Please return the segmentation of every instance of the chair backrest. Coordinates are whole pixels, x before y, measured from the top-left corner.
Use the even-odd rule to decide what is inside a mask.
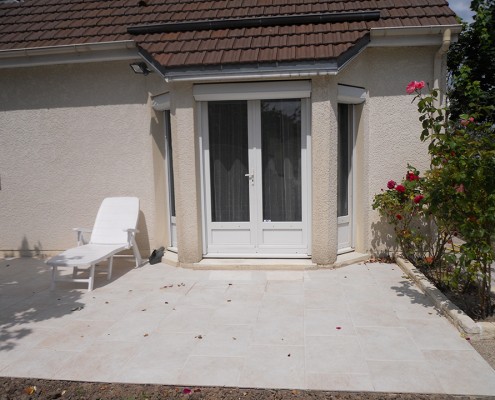
[[[91,236],[90,243],[95,244],[123,244],[128,242],[128,235],[125,229],[136,229],[139,215],[139,199],[135,197],[111,197],[104,199],[98,211]]]

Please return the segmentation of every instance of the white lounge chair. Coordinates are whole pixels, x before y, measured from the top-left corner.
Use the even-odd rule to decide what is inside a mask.
[[[137,267],[141,264],[141,257],[135,240],[135,236],[139,213],[139,199],[134,197],[112,197],[104,199],[97,214],[93,230],[78,228],[73,229],[77,232],[78,246],[67,250],[49,259],[46,263],[52,267],[52,277],[51,290],[55,288],[55,281],[87,282],[89,291],[93,290],[95,269],[96,264],[109,258],[107,278],[111,280],[113,258],[115,254],[132,247]],[[59,277],[57,271],[58,267],[69,267],[73,268],[72,278],[66,278]],[[90,268],[90,277],[82,279],[77,277],[79,267]],[[85,244],[84,237],[84,232],[92,232],[89,242]]]

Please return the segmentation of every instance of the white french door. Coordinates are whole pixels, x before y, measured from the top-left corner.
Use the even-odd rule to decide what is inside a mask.
[[[201,109],[204,170],[205,254],[212,256],[273,256],[279,257],[301,255],[308,256],[308,209],[309,205],[308,170],[308,139],[309,131],[307,111],[307,99],[294,99],[234,100],[201,102]]]

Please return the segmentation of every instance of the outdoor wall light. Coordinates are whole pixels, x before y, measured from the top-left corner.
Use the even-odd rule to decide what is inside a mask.
[[[145,62],[137,62],[135,63],[131,63],[130,66],[135,73],[138,74],[148,75],[151,71],[150,70]]]

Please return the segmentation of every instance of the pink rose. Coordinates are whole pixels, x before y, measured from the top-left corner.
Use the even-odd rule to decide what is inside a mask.
[[[405,187],[402,185],[398,185],[394,188],[400,193],[404,193],[405,191]]]
[[[416,89],[416,83],[415,81],[411,81],[407,86],[406,88],[406,92],[409,94],[412,94]]]
[[[395,181],[391,180],[387,183],[387,188],[389,189],[393,189],[395,187],[396,183]]]
[[[457,193],[461,193],[465,192],[465,188],[463,184],[461,182],[461,184],[456,186],[455,189]]]
[[[421,200],[425,197],[422,195],[419,195],[415,196],[413,201],[417,204],[421,202]]]
[[[424,88],[425,84],[425,82],[423,81],[412,81],[407,85],[406,90],[407,94],[411,94],[416,91],[421,89]]]

